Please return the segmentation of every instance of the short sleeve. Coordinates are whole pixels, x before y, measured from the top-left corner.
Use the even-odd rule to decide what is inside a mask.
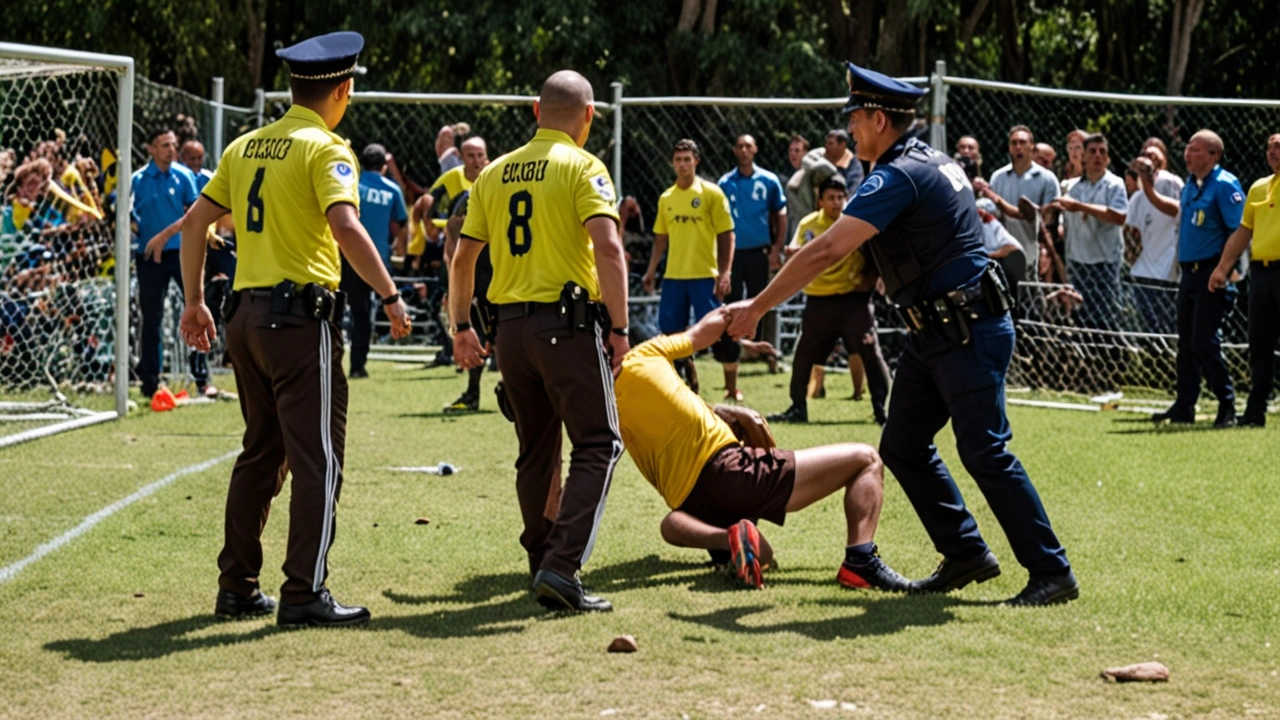
[[[212,177],[202,190],[202,194],[219,206],[225,209],[230,209],[231,205],[229,177],[233,171],[235,160],[231,157],[232,153],[231,148],[224,152],[220,162]]]
[[[664,235],[669,234],[668,223],[665,210],[664,197],[660,195],[657,205],[652,231],[656,235]]]
[[[629,353],[637,356],[658,357],[673,359],[685,357],[693,354],[692,341],[687,333],[682,332],[671,335],[664,335],[653,338],[640,345]]]
[[[488,242],[490,238],[488,229],[485,204],[483,200],[485,189],[490,173],[482,171],[469,192],[469,198],[467,202],[467,213],[462,230],[460,235],[482,242]]]
[[[843,214],[862,220],[872,225],[879,231],[883,231],[915,201],[915,188],[908,178],[903,175],[901,171],[890,166],[883,168],[878,168],[872,172],[846,204]]]
[[[1109,208],[1118,212],[1127,214],[1129,210],[1129,201],[1128,196],[1122,181],[1113,184],[1109,187],[1107,199]]]
[[[735,230],[735,225],[726,195],[717,187],[709,196],[712,201],[710,211],[713,231],[718,234]]]
[[[769,193],[769,206],[770,210],[776,212],[785,209],[786,205],[785,195],[782,186],[778,179],[775,176],[771,181]]]
[[[1247,196],[1241,222],[1242,227],[1252,230],[1255,228],[1255,206],[1265,201],[1267,188],[1267,178],[1256,182],[1251,188]]]
[[[617,199],[613,183],[604,165],[593,157],[590,162],[584,163],[582,176],[575,191],[575,203],[579,220],[584,224],[590,219],[597,216],[611,217],[617,222],[619,218],[616,208]]]
[[[1043,206],[1059,198],[1061,193],[1060,184],[1052,174],[1046,174],[1044,186],[1042,194],[1042,199],[1039,204]]]
[[[1219,183],[1217,196],[1216,198],[1223,221],[1226,226],[1233,230],[1240,226],[1245,206],[1245,199],[1242,189],[1237,180],[1233,179],[1228,183]]]
[[[199,196],[196,179],[194,173],[188,172],[180,175],[181,179],[183,197],[182,198],[183,204],[188,207],[193,204]]]
[[[334,205],[347,203],[359,208],[358,172],[351,151],[345,145],[335,142],[318,150],[312,162],[311,172],[314,190],[319,207],[326,213]]]
[[[394,196],[392,211],[392,220],[404,224],[408,222],[408,216],[403,193],[397,185],[392,185]]]

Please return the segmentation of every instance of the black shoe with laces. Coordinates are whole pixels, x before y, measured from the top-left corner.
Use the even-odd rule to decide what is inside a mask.
[[[798,423],[808,423],[807,408],[798,406],[793,404],[786,410],[780,413],[775,413],[767,416],[767,420],[771,422]]]
[[[1266,423],[1265,414],[1253,414],[1247,411],[1246,413],[1239,417],[1236,423],[1237,427],[1249,427],[1264,428]]]
[[[1155,423],[1162,423],[1167,421],[1172,424],[1193,424],[1195,421],[1194,411],[1186,411],[1175,406],[1163,412],[1153,414],[1150,419]]]
[[[1005,606],[1020,607],[1041,606],[1068,602],[1079,597],[1079,585],[1073,573],[1069,570],[1065,573],[1052,575],[1031,575],[1027,585],[1019,594],[1003,603]]]
[[[346,627],[367,623],[370,619],[370,613],[366,608],[358,606],[343,606],[335,600],[327,588],[321,588],[318,598],[308,603],[296,604],[282,604],[279,608],[277,624],[282,627]]]
[[[912,583],[891,568],[879,557],[878,552],[874,552],[869,562],[864,565],[854,565],[846,561],[842,563],[837,575],[837,582],[843,587],[853,589],[874,589],[891,592],[907,592]]]
[[[476,412],[479,410],[479,398],[478,393],[472,393],[467,391],[455,401],[444,408],[444,413],[449,414]]]
[[[220,590],[217,595],[215,606],[215,615],[220,619],[228,620],[233,619],[241,619],[259,616],[267,615],[276,610],[277,604],[275,599],[260,592],[248,597],[239,594],[228,590]]]
[[[909,591],[913,593],[944,593],[960,589],[975,581],[980,583],[1001,575],[1001,570],[998,561],[994,554],[990,550],[973,558],[959,561],[948,558],[944,558],[930,577],[910,583]]]
[[[568,610],[576,612],[605,612],[612,611],[613,607],[610,602],[600,597],[588,594],[576,576],[571,579],[546,569],[541,569],[535,574],[532,588],[536,595],[538,603],[551,610]]]
[[[1213,425],[1216,428],[1223,429],[1235,427],[1237,423],[1237,416],[1235,408],[1234,401],[1222,401],[1219,405],[1219,409]]]

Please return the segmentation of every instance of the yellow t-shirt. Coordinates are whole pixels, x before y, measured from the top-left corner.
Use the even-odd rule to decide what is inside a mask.
[[[1253,231],[1252,246],[1252,259],[1270,261],[1280,260],[1280,213],[1275,208],[1275,203],[1280,200],[1280,173],[1257,180],[1249,190],[1241,224]]]
[[[691,356],[693,344],[685,333],[654,338],[630,350],[624,358],[621,372],[614,385],[622,438],[627,449],[640,472],[659,492],[671,509],[678,508],[691,492],[706,462],[722,448],[739,443],[729,426],[696,394],[681,381],[672,364],[672,359]]]
[[[864,259],[860,252],[855,251],[827,269],[804,288],[804,294],[812,296],[829,296],[853,292],[861,280]],[[835,220],[828,218],[821,209],[804,217],[797,227],[793,243],[801,246],[819,236],[834,224]]]
[[[665,277],[671,279],[697,279],[714,278],[718,274],[716,238],[718,234],[734,230],[734,224],[727,198],[717,185],[696,177],[688,189],[682,189],[674,184],[659,197],[657,214],[653,228],[654,233],[669,235]]]
[[[599,159],[576,146],[566,133],[540,128],[531,142],[487,165],[473,184],[462,236],[489,243],[494,273],[487,299],[496,304],[523,302],[556,302],[568,280],[588,290],[591,300],[601,300],[592,241],[583,224],[592,217],[603,216],[618,220],[614,187],[606,169]]]
[[[325,215],[332,206],[345,202],[359,208],[358,165],[351,150],[339,136],[329,131],[315,111],[294,104],[281,119],[240,137],[227,148],[215,173],[201,194],[232,213],[235,225],[238,260],[234,289],[274,286],[286,279],[302,284],[313,282],[336,291],[341,275],[338,247]]]
[[[433,214],[438,217],[447,219],[453,202],[464,192],[472,188],[473,182],[465,177],[464,166],[457,166],[440,175],[429,191],[435,199]]]

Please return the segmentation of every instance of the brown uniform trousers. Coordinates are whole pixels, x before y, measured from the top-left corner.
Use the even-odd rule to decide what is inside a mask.
[[[531,573],[544,568],[572,578],[591,555],[615,465],[624,451],[618,424],[611,368],[600,329],[573,332],[554,304],[520,303],[500,306],[496,345],[498,364],[514,414],[519,446],[516,468],[517,493],[525,530],[519,540],[528,553]],[[561,496],[558,516],[554,522],[544,517],[552,484],[558,480],[561,461],[562,427],[567,430],[572,447],[569,468]]]
[[[343,350],[340,330],[333,324],[303,317],[270,313],[270,290],[243,290],[239,306],[227,327],[227,347],[234,369],[241,408],[246,425],[242,451],[232,472],[225,515],[225,545],[219,556],[219,587],[248,597],[257,587],[263,560],[260,537],[274,496],[279,492],[277,474],[286,458],[293,477],[287,552],[283,567],[285,577],[280,600],[288,605],[313,601],[328,577],[327,554],[334,537],[336,507],[342,480],[348,386],[342,367]]]
[[[793,404],[804,408],[807,404],[807,390],[812,368],[815,364],[824,363],[834,348],[837,339],[842,339],[850,355],[857,354],[861,357],[873,407],[883,414],[889,388],[889,372],[873,333],[871,343],[864,342],[865,336],[874,332],[874,317],[871,306],[870,292],[851,292],[829,296],[808,296],[802,316],[801,335],[797,342],[790,385],[790,396]]]

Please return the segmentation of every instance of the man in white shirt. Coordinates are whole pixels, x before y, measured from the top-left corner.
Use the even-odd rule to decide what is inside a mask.
[[[1171,335],[1175,333],[1176,285],[1180,275],[1177,260],[1178,227],[1179,217],[1176,207],[1172,215],[1152,203],[1150,195],[1153,191],[1165,197],[1179,197],[1184,181],[1160,167],[1163,157],[1158,148],[1149,147],[1131,165],[1139,182],[1139,190],[1130,198],[1130,209],[1125,222],[1126,234],[1139,251],[1130,268],[1135,303],[1144,322],[1144,332]]]

